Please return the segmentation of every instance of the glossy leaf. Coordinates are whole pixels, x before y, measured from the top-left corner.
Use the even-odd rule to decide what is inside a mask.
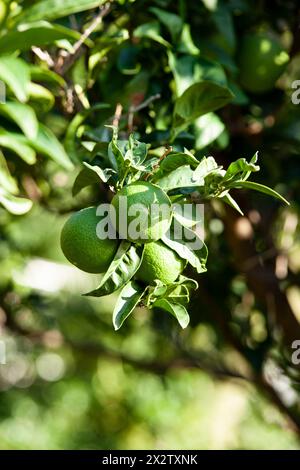
[[[93,184],[99,183],[101,182],[106,183],[110,178],[114,170],[110,169],[103,169],[96,165],[91,165],[86,162],[82,162],[85,167],[78,175],[74,183],[72,191],[73,196],[75,196],[84,188]]]
[[[195,139],[195,148],[199,150],[209,145],[217,139],[224,130],[225,126],[221,119],[214,113],[207,113],[196,120],[194,125]]]
[[[8,132],[4,129],[0,129],[0,146],[7,148],[14,152],[18,155],[27,163],[31,165],[36,162],[36,154],[32,147],[29,146],[28,140],[23,135],[11,132]]]
[[[19,101],[23,102],[27,101],[28,97],[28,89],[30,81],[30,70],[26,62],[21,59],[11,56],[0,56],[0,78],[11,90]]]
[[[175,104],[173,120],[173,138],[181,130],[186,127],[196,119],[205,114],[216,110],[226,105],[233,99],[233,95],[229,89],[225,87],[209,81],[202,81],[191,86],[176,100]]]
[[[42,154],[47,156],[53,160],[66,169],[69,170],[73,169],[73,165],[61,143],[50,129],[42,124],[39,124],[38,133],[35,139],[32,139],[30,142],[34,149]]]
[[[2,152],[0,150],[0,186],[6,191],[10,193],[17,194],[18,194],[18,187],[16,181],[12,176],[8,167],[7,162]]]
[[[256,172],[260,170],[260,167],[254,163],[257,161],[257,156],[254,162],[253,158],[250,163],[247,162],[245,158],[241,158],[230,164],[226,172],[224,177],[224,181],[226,180],[230,180],[234,178],[242,179],[242,180],[246,179],[250,176],[251,172]]]
[[[166,299],[161,299],[156,301],[153,305],[153,307],[156,307],[166,311],[174,316],[177,320],[180,325],[183,329],[187,327],[189,323],[190,320],[189,315],[185,307],[182,305],[178,303],[172,302]]]
[[[123,288],[117,300],[113,313],[113,323],[115,330],[118,330],[139,303],[143,295],[145,288],[141,286],[135,281],[129,281]]]
[[[0,38],[0,53],[6,53],[13,52],[16,50],[22,50],[20,51],[30,50],[32,46],[38,47],[50,44],[57,40],[68,39],[78,40],[81,34],[77,32],[58,24],[52,24],[45,21],[39,21],[31,23],[19,25],[16,29],[8,31],[7,33]]]
[[[192,168],[196,168],[200,162],[192,154],[186,153],[170,153],[160,162],[158,171],[154,174],[154,180],[158,179],[182,166],[187,165],[191,166]]]
[[[274,190],[264,185],[255,182],[247,181],[235,181],[227,185],[227,188],[234,188],[238,189],[242,188],[254,190],[268,195],[278,199],[288,205],[290,205],[290,204],[284,197]]]
[[[167,192],[175,189],[184,188],[196,187],[200,186],[204,184],[204,178],[196,178],[194,172],[189,165],[184,165],[179,167],[165,176],[164,176],[155,183],[163,189],[163,190]]]
[[[38,130],[38,123],[35,112],[31,107],[26,104],[15,102],[8,102],[6,103],[0,103],[0,114],[13,121],[17,124],[24,133],[28,139],[32,139],[36,138]]]
[[[14,196],[14,195],[4,192],[0,187],[0,204],[2,204],[5,208],[7,210],[11,213],[15,215],[22,215],[28,212],[32,207],[32,203],[33,202],[28,199]]]
[[[42,20],[51,20],[94,8],[98,7],[103,4],[104,4],[106,0],[60,0],[41,0],[28,8],[24,9],[21,13],[16,19],[16,23],[32,22]]]
[[[38,84],[31,82],[28,87],[30,98],[30,103],[33,108],[37,108],[37,112],[45,113],[51,109],[55,103],[55,99],[53,94],[46,88]]]
[[[206,263],[208,252],[207,248],[205,244],[198,236],[195,232],[185,226],[184,229],[180,236],[172,231],[170,231],[162,237],[162,241],[168,246],[172,249],[183,259],[187,261],[196,269],[198,273],[206,272]]]
[[[227,204],[236,210],[240,215],[244,216],[244,214],[238,204],[232,196],[228,193],[226,194],[220,198],[222,200]]]
[[[78,157],[76,147],[76,141],[77,131],[80,125],[83,124],[86,119],[94,112],[102,109],[106,109],[110,107],[110,105],[103,103],[97,103],[90,108],[77,113],[71,121],[67,129],[64,144],[65,148],[67,152],[74,161],[78,160]]]
[[[174,41],[177,38],[181,31],[183,26],[183,22],[179,15],[166,11],[156,7],[152,7],[148,9],[157,16],[156,17],[160,20],[160,21],[169,31]]]
[[[88,296],[101,297],[112,293],[121,288],[130,281],[130,280],[136,272],[141,264],[143,252],[143,247],[138,247],[125,240],[123,240],[120,245],[118,250],[112,262],[97,289],[96,289],[84,295]]]
[[[196,180],[201,179],[205,179],[207,175],[208,175],[216,170],[220,168],[214,158],[210,156],[211,157],[203,157],[198,166],[195,170],[194,173],[194,177]]]
[[[168,48],[172,45],[168,42],[161,36],[160,27],[159,23],[156,20],[152,22],[142,24],[135,29],[133,34],[135,38],[147,38],[151,39]]]

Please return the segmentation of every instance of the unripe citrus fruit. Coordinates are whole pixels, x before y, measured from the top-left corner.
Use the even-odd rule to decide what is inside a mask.
[[[240,69],[240,82],[245,89],[253,93],[262,93],[273,89],[276,81],[283,72],[289,59],[287,52],[283,48],[278,40],[266,33],[253,33],[245,36],[242,42],[239,59]]]
[[[63,228],[61,235],[61,247],[64,254],[69,261],[81,270],[91,273],[101,273],[107,270],[116,252],[118,245],[118,241],[109,239],[100,239],[97,235],[97,225],[102,218],[96,215],[96,207],[90,207],[81,210],[75,213],[68,219]]]
[[[171,203],[169,198],[165,192],[158,186],[147,182],[137,182],[122,188],[112,199],[110,215],[112,224],[120,234],[121,238],[127,239],[133,242],[149,243],[160,239],[170,227],[172,213],[171,212]]]
[[[165,284],[169,284],[175,281],[186,265],[186,262],[182,259],[172,250],[160,241],[147,244],[145,246],[142,264],[136,274],[136,278],[148,284],[152,284],[156,278]]]

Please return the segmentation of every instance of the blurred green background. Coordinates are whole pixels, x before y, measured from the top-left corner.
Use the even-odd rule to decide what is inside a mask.
[[[300,79],[299,2],[261,1],[253,9],[253,2],[244,0],[184,2],[165,1],[60,2],[54,9],[52,0],[13,2],[1,0],[0,77],[7,86],[7,102],[0,105],[0,261],[0,340],[6,343],[7,365],[0,365],[0,449],[300,449],[299,367],[291,363],[292,340],[300,340],[300,277],[299,194],[300,106],[291,102],[293,80]],[[208,272],[197,277],[200,287],[190,304],[191,325],[184,331],[166,313],[138,308],[118,333],[113,330],[111,317],[115,296],[95,299],[80,296],[98,285],[100,276],[85,274],[68,264],[61,253],[59,240],[62,224],[73,211],[107,199],[106,186],[87,188],[73,200],[71,187],[83,161],[102,156],[111,133],[104,125],[111,123],[117,102],[124,106],[119,128],[125,137],[133,129],[139,139],[150,143],[153,151],[160,152],[169,141],[174,103],[186,88],[204,78],[224,84],[236,95],[232,103],[219,111],[200,117],[176,137],[175,149],[192,148],[197,157],[211,154],[226,168],[232,160],[242,156],[249,158],[259,149],[261,172],[254,179],[275,188],[291,201],[290,208],[259,194],[238,193],[237,198],[246,215],[242,217],[215,201],[205,207],[206,241],[209,249]],[[244,32],[256,30],[273,31],[290,54],[289,64],[272,90],[258,95],[244,90],[239,79],[239,49]],[[92,24],[90,34],[84,45],[76,41]],[[33,208],[23,210],[29,200]],[[31,135],[37,125],[40,134]]]

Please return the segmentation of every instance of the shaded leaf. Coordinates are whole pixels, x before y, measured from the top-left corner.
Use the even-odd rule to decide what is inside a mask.
[[[176,100],[175,105],[173,119],[173,137],[175,137],[179,131],[186,127],[197,118],[209,112],[215,111],[217,109],[224,106],[232,100],[233,95],[229,89],[225,87],[209,81],[202,81],[191,86]]]
[[[110,168],[102,170],[103,169],[96,165],[91,165],[86,162],[82,162],[85,168],[80,172],[75,180],[72,191],[73,196],[76,196],[82,189],[86,187],[97,183],[102,182],[106,183],[114,171]]]
[[[160,21],[169,31],[171,35],[173,40],[175,40],[180,33],[182,29],[183,25],[183,22],[181,18],[177,15],[161,9],[156,7],[150,7],[149,10],[157,16],[157,17]]]
[[[97,103],[89,109],[84,110],[81,112],[76,114],[70,123],[67,129],[65,138],[64,143],[65,148],[67,152],[74,161],[78,160],[77,156],[76,145],[76,137],[77,131],[79,127],[89,116],[89,115],[98,110],[110,108],[110,104],[101,103]]]
[[[18,187],[16,181],[12,176],[10,172],[5,158],[2,152],[0,150],[0,184],[3,189],[9,193],[16,194],[18,194]]]
[[[272,189],[264,185],[255,182],[245,181],[235,181],[227,185],[227,188],[235,188],[239,189],[240,188],[251,189],[268,195],[278,199],[285,203],[285,204],[290,205],[290,203],[282,196],[279,193]]]

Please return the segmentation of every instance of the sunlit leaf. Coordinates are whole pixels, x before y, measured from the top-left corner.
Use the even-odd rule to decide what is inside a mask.
[[[129,282],[138,269],[142,261],[143,249],[142,247],[138,247],[125,240],[123,240],[120,245],[118,250],[112,262],[98,287],[94,290],[84,295],[89,296],[99,297],[111,294],[122,287]]]
[[[128,317],[139,303],[143,295],[145,288],[141,286],[135,281],[131,281],[124,286],[117,300],[113,313],[113,324],[116,331],[121,327],[123,323]]]

